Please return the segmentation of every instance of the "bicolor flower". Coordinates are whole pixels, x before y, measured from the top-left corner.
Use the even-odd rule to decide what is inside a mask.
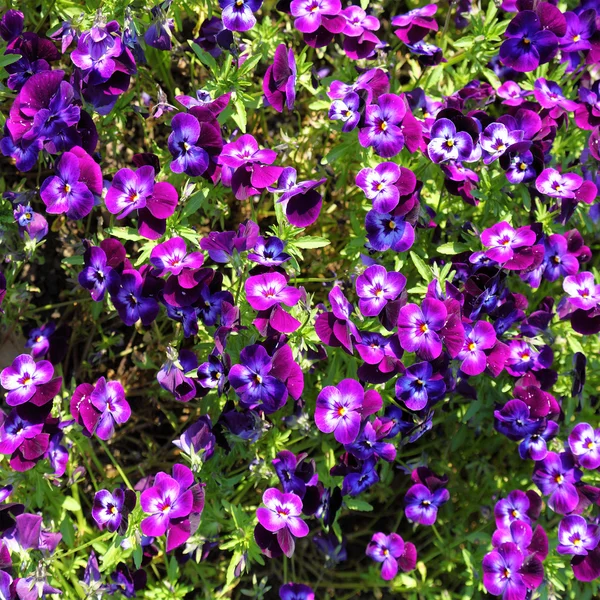
[[[569,436],[568,441],[569,446],[579,465],[587,469],[594,470],[600,466],[600,429],[595,429],[587,423],[578,423],[572,430]]]
[[[353,443],[345,445],[346,450],[359,460],[367,460],[372,457],[381,458],[389,462],[393,462],[396,457],[396,449],[392,443],[379,441],[377,432],[370,422],[366,421],[361,432]]]
[[[364,147],[373,147],[376,154],[384,158],[389,158],[397,155],[405,145],[405,141],[401,126],[402,121],[406,113],[406,105],[403,97],[392,94],[383,94],[377,99],[377,103],[367,107],[365,114],[365,124],[359,131],[359,142]]]
[[[278,266],[290,260],[291,256],[284,251],[286,243],[280,239],[274,236],[267,238],[259,236],[251,252],[247,256],[248,259],[265,267],[271,267]]]
[[[530,226],[524,226],[515,230],[509,223],[503,221],[485,230],[481,234],[481,243],[488,248],[485,252],[485,256],[509,269],[518,268],[524,268],[532,262],[527,255],[521,256],[518,249],[531,247],[536,241],[536,235]]]
[[[577,192],[582,186],[584,182],[583,178],[579,175],[575,173],[562,173],[552,168],[547,168],[536,178],[536,187],[539,192],[548,196],[558,198],[577,198]]]
[[[424,525],[432,525],[436,520],[439,507],[450,499],[449,491],[445,488],[439,488],[433,491],[423,484],[415,484],[409,488],[404,498],[406,518],[412,521]]]
[[[484,164],[489,164],[495,161],[507,151],[509,147],[521,141],[525,133],[521,130],[515,130],[509,131],[507,127],[502,123],[490,123],[480,135],[480,143],[483,153],[483,158]]]
[[[379,315],[387,303],[396,299],[405,287],[406,283],[406,277],[400,273],[396,272],[387,272],[384,266],[377,265],[372,265],[356,278],[356,291],[359,298],[359,309],[364,316],[370,317]]]
[[[578,107],[578,103],[568,99],[563,95],[561,87],[555,81],[549,81],[543,78],[539,78],[535,81],[534,88],[534,96],[538,103],[544,108],[549,110],[552,117],[557,118],[564,114],[564,111],[572,112]]]
[[[420,362],[414,364],[407,368],[405,372],[396,382],[395,390],[396,396],[401,401],[411,410],[419,411],[423,409],[430,403],[441,398],[446,390],[446,385],[441,374],[433,372],[433,368],[429,362]]]
[[[402,348],[408,352],[415,352],[425,360],[432,360],[438,357],[442,351],[442,341],[438,332],[444,327],[448,316],[446,307],[443,302],[432,298],[424,298],[421,308],[414,304],[408,304],[400,309],[398,320],[398,334]]]
[[[42,360],[36,363],[30,354],[21,354],[14,359],[11,366],[4,368],[0,374],[0,383],[7,392],[6,401],[9,406],[17,406],[33,400],[36,405],[46,403],[35,398],[38,391],[42,394],[51,382],[54,372],[54,368],[48,360]],[[53,395],[44,401],[50,401],[59,391],[54,389],[55,386],[51,386]]]
[[[576,515],[570,515],[563,518],[559,524],[558,529],[558,539],[559,543],[556,549],[559,554],[566,555],[586,555],[597,547],[600,542],[600,526],[588,523],[582,516]]]
[[[131,490],[124,490],[120,488],[116,488],[112,493],[105,489],[98,491],[95,495],[92,508],[92,516],[100,529],[106,528],[110,532],[119,531],[119,535],[124,535],[127,529],[128,523],[128,516],[135,506],[136,502],[135,492]]]
[[[438,30],[438,25],[434,17],[437,10],[437,4],[427,4],[426,6],[411,10],[406,13],[392,17],[392,23],[393,27],[398,28],[394,32],[398,38],[406,44],[413,44],[423,39],[427,34]]]
[[[530,459],[536,461],[541,461],[547,456],[548,452],[547,442],[554,438],[557,435],[559,428],[558,424],[554,421],[544,419],[539,424],[537,429],[533,432],[525,436],[519,445],[519,453],[522,459]]]
[[[470,157],[473,151],[473,140],[469,134],[463,131],[457,132],[455,124],[450,120],[446,118],[441,118],[436,121],[431,128],[430,134],[431,140],[427,147],[427,151],[430,158],[434,163],[441,163],[451,161],[467,161]]]
[[[265,506],[257,508],[257,518],[259,523],[268,531],[276,534],[278,543],[286,556],[292,557],[295,547],[294,537],[305,537],[309,532],[308,526],[300,517],[303,507],[301,498],[293,493],[283,493],[275,488],[269,488],[264,492],[262,500]]]
[[[222,9],[222,13],[221,17],[225,28],[231,31],[247,31],[253,28],[256,23],[256,18],[253,13],[260,9],[264,0],[219,0],[219,4]]]
[[[361,118],[360,107],[360,98],[356,92],[350,92],[342,98],[334,100],[330,107],[328,115],[330,120],[338,120],[342,122],[342,131],[346,133],[354,130],[358,124]]]
[[[558,454],[554,452],[549,452],[543,461],[536,462],[532,477],[533,481],[544,495],[549,495],[548,505],[551,509],[560,514],[566,514],[574,510],[580,500],[575,485],[581,478],[581,471],[575,466],[571,452],[562,452]]]
[[[121,384],[117,381],[108,381],[102,376],[98,381],[93,391],[90,396],[90,400],[93,406],[101,413],[95,428],[95,432],[98,437],[103,440],[108,440],[113,436],[116,424],[123,424],[127,422],[131,415],[131,410],[129,405],[125,398],[125,393]]]

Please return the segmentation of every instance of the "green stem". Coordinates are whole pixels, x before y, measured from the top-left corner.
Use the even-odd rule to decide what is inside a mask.
[[[105,532],[104,534],[77,547],[69,550],[63,553],[53,555],[53,560],[60,559],[76,553],[98,542],[108,539],[114,535],[110,532]]]
[[[129,489],[133,489],[133,487],[126,476],[121,467],[109,449],[107,445],[104,441],[99,439],[99,443],[109,458],[111,462],[121,477],[123,481]]]

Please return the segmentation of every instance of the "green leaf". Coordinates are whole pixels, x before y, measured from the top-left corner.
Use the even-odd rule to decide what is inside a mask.
[[[325,238],[321,237],[313,236],[305,236],[290,243],[298,248],[305,249],[312,249],[324,247],[329,245],[330,241]]]
[[[19,54],[7,54],[0,56],[0,67],[4,67],[12,64],[16,62],[22,58],[23,57]]]
[[[196,192],[189,197],[185,204],[181,214],[182,218],[188,217],[194,214],[202,207],[208,197],[209,189],[201,189]]]
[[[190,44],[194,52],[203,64],[210,70],[215,74],[218,68],[216,60],[207,52],[202,49],[199,45],[195,43],[190,41]]]
[[[63,503],[62,505],[64,509],[74,512],[77,512],[81,510],[81,506],[79,502],[75,499],[72,497],[68,496],[64,498]]]
[[[231,117],[238,126],[242,132],[242,133],[246,133],[247,119],[246,109],[242,99],[237,95],[234,101],[233,100],[233,105],[235,109],[235,113]]]
[[[84,263],[84,259],[83,255],[74,255],[76,256],[67,257],[63,258],[61,262],[65,264],[72,265],[83,265]]]
[[[461,253],[469,250],[470,249],[468,245],[463,243],[457,242],[451,242],[440,245],[437,249],[438,254],[453,255]]]
[[[106,229],[106,232],[113,236],[123,240],[134,241],[146,241],[146,238],[140,235],[136,229],[129,227],[112,227]]]
[[[413,263],[415,267],[419,273],[425,280],[429,282],[432,278],[432,274],[431,270],[419,256],[414,252],[410,250],[410,256]]]
[[[355,498],[350,498],[344,502],[349,510],[353,510],[365,512],[369,512],[373,511],[373,506],[364,500],[360,500]]]

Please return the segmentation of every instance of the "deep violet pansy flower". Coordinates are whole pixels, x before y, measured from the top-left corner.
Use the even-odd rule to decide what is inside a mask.
[[[558,51],[558,39],[552,31],[544,28],[537,14],[529,9],[518,13],[509,24],[504,35],[509,38],[502,43],[499,53],[500,59],[505,66],[510,67],[518,72],[527,72],[535,70],[539,65],[549,62]]]
[[[595,429],[587,423],[578,423],[572,430],[569,436],[568,441],[569,446],[579,465],[587,469],[594,470],[600,466],[600,429]]]
[[[40,195],[46,207],[47,212],[51,214],[60,214],[65,213],[69,219],[77,220],[89,215],[94,205],[94,194],[98,195],[102,194],[102,177],[100,168],[82,148],[76,147],[63,154],[55,166],[55,175],[46,179],[41,186]]]
[[[387,272],[384,266],[378,265],[372,265],[356,278],[356,291],[359,298],[359,309],[364,316],[370,317],[379,315],[387,303],[396,299],[405,287],[406,283],[406,277],[400,273],[396,272]]]
[[[209,164],[209,155],[207,151],[198,144],[202,131],[203,126],[194,115],[187,113],[179,113],[172,118],[171,125],[172,131],[168,139],[168,147],[173,160],[170,164],[171,170],[175,173],[184,173],[190,176],[194,177],[202,175],[207,169]]]
[[[112,493],[104,488],[95,494],[92,509],[92,516],[100,529],[106,528],[110,532],[119,531],[119,535],[124,535],[127,529],[128,523],[128,516],[135,506],[136,502],[136,494],[131,490],[124,490],[120,488],[116,488]]]
[[[414,364],[407,368],[404,374],[397,379],[395,389],[396,397],[400,400],[411,410],[421,410],[427,406],[427,404],[440,399],[446,391],[446,385],[441,374],[434,373],[432,365],[428,362],[420,362]]]
[[[269,267],[278,266],[290,260],[291,256],[284,251],[286,243],[280,239],[274,236],[267,238],[259,236],[251,252],[247,256],[248,259],[265,267]]]
[[[222,9],[222,13],[221,17],[225,28],[231,31],[247,31],[253,28],[256,23],[256,18],[253,13],[260,9],[264,0],[219,0],[219,4]]]
[[[428,154],[432,161],[436,163],[442,163],[450,161],[464,161],[469,159],[473,151],[473,141],[470,135],[463,131],[457,132],[455,124],[450,120],[446,118],[441,118],[436,121],[431,128],[430,134],[431,140],[427,147]]]
[[[150,325],[155,319],[160,309],[159,305],[155,298],[145,295],[144,290],[144,281],[141,274],[137,271],[132,269],[126,270],[120,275],[113,269],[110,273],[109,284],[108,288],[114,305],[118,313],[124,324],[130,326],[135,324],[139,320],[146,326]]]
[[[303,294],[301,290],[288,285],[286,277],[277,271],[249,277],[244,284],[246,295],[246,299],[252,308],[259,311],[265,310],[282,303],[288,306],[293,306],[297,304]]]
[[[438,333],[445,325],[448,315],[446,307],[443,302],[433,298],[425,298],[420,308],[415,304],[408,304],[401,308],[398,319],[398,334],[402,348],[407,352],[415,352],[425,360],[432,360],[438,357],[442,351],[442,341]]]
[[[505,600],[525,600],[529,590],[535,589],[542,583],[544,571],[541,561],[533,555],[526,557],[514,542],[505,542],[484,557],[483,562],[483,583],[488,592],[497,596],[502,595]]]
[[[575,485],[581,478],[581,471],[575,467],[572,454],[568,452],[562,452],[558,454],[550,451],[543,460],[536,462],[532,477],[533,481],[544,495],[549,495],[548,505],[551,509],[560,514],[566,514],[574,510],[580,500]]]
[[[108,381],[102,376],[98,381],[90,397],[91,404],[100,412],[100,415],[95,428],[95,432],[98,437],[103,440],[108,440],[113,436],[116,424],[123,424],[127,422],[131,415],[131,410],[129,405],[125,398],[125,392],[119,381]]]
[[[158,270],[160,276],[170,273],[173,275],[178,275],[185,269],[197,269],[202,266],[204,258],[203,254],[199,252],[188,253],[185,240],[180,237],[174,237],[154,247],[150,255],[150,263]]]
[[[281,194],[276,203],[282,203],[288,222],[297,227],[307,227],[316,221],[320,213],[323,201],[322,196],[316,189],[326,182],[326,178],[297,182],[297,170],[292,167],[286,167],[281,172],[278,178],[276,187],[269,185],[268,191]]]
[[[315,600],[315,596],[313,590],[308,585],[297,583],[287,583],[280,587],[279,592],[280,600]]]
[[[558,539],[559,543],[556,549],[559,554],[566,555],[587,555],[589,551],[594,550],[600,542],[600,527],[595,524],[588,523],[585,518],[579,515],[570,515],[563,518],[559,524],[558,529]]]
[[[407,492],[404,499],[406,517],[411,521],[428,526],[436,522],[439,507],[450,499],[450,495],[447,489],[443,487],[432,490],[425,485],[418,483],[411,486]]]
[[[309,526],[301,519],[303,505],[300,497],[293,493],[283,493],[275,488],[269,488],[264,492],[262,500],[265,506],[257,509],[257,520],[266,530],[276,534],[278,543],[286,556],[291,557],[295,548],[294,537],[305,537],[309,532]]]
[[[375,210],[370,210],[365,217],[365,229],[367,233],[367,238],[372,249],[381,252],[391,249],[397,252],[403,252],[412,247],[415,239],[415,231],[413,225],[405,220],[405,214],[384,213],[380,213]]]
[[[556,437],[559,430],[558,424],[554,421],[543,419],[536,430],[525,436],[519,445],[519,453],[522,459],[530,459],[536,461],[541,461],[547,456],[548,452],[547,442]]]
[[[284,102],[289,111],[293,110],[296,96],[296,63],[294,54],[291,48],[288,50],[285,44],[280,44],[275,51],[273,64],[268,67],[263,80],[263,91],[269,104],[278,112],[283,112]]]
[[[401,125],[403,119],[407,111],[406,103],[403,97],[393,94],[382,94],[377,100],[377,104],[372,104],[366,108],[364,126],[359,129],[359,142],[364,147],[372,147],[377,155],[387,159],[397,155],[405,145],[405,140]]]
[[[16,357],[13,361],[12,365],[3,369],[0,375],[0,383],[5,390],[7,390],[6,401],[9,406],[17,406],[25,403],[33,399],[38,388],[50,382],[54,373],[54,368],[50,362],[46,360],[42,360],[36,363],[30,355],[23,354]]]
[[[375,561],[381,564],[381,576],[383,580],[388,581],[392,580],[397,575],[399,567],[402,571],[409,571],[413,569],[416,564],[416,549],[412,543],[404,541],[398,534],[394,533],[387,535],[381,532],[376,532],[372,537],[366,549],[366,555]]]
[[[575,307],[584,310],[589,310],[597,306],[600,302],[600,285],[595,283],[595,279],[593,273],[585,271],[577,274],[567,276],[563,281],[563,289],[568,295],[568,301]]]
[[[360,383],[352,379],[345,379],[335,386],[327,386],[318,394],[315,411],[315,422],[319,430],[324,433],[333,433],[336,440],[343,444],[349,444],[355,441],[359,433],[365,393]]]
[[[269,414],[277,411],[285,404],[288,396],[288,390],[285,384],[274,376],[270,374],[273,368],[273,361],[263,346],[255,344],[243,349],[240,354],[240,364],[233,365],[228,376],[231,385],[240,398],[240,404],[246,408],[260,408]]]
[[[460,368],[462,372],[470,376],[478,375],[485,370],[487,362],[487,357],[484,351],[493,348],[496,342],[496,333],[492,324],[485,321],[477,321],[474,325],[464,324],[465,334],[465,340],[464,345],[457,358],[462,361]]]

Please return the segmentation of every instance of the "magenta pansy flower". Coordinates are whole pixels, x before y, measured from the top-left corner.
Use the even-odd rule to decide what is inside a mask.
[[[180,237],[176,237],[159,244],[154,247],[150,255],[150,263],[159,270],[160,276],[170,273],[173,275],[178,275],[185,269],[197,269],[202,266],[204,259],[203,253],[197,252],[193,252],[188,254],[186,244],[184,239]]]
[[[589,310],[600,304],[600,285],[595,283],[595,279],[593,273],[585,271],[574,275],[566,276],[563,282],[563,289],[569,296],[568,301],[575,307],[584,310]]]
[[[293,306],[298,303],[302,295],[302,291],[296,288],[287,285],[287,280],[285,276],[277,272],[273,272],[249,277],[244,284],[246,294],[246,298],[251,307],[257,310],[265,310],[271,307],[282,303],[288,306]]]
[[[123,424],[127,422],[131,415],[131,410],[129,405],[125,398],[125,393],[121,384],[116,381],[108,381],[102,376],[98,381],[90,397],[91,404],[101,413],[96,425],[95,432],[98,437],[104,440],[110,439],[114,433],[116,424]]]
[[[372,265],[366,269],[364,273],[358,276],[356,280],[356,289],[359,300],[359,308],[362,314],[367,317],[376,316],[381,312],[387,303],[396,299],[405,287],[406,283],[406,277],[400,273],[394,272],[387,272],[383,266],[377,265]]]
[[[34,359],[28,354],[23,354],[16,357],[11,366],[4,368],[0,374],[0,383],[5,390],[7,390],[6,401],[9,406],[17,406],[32,400],[38,388],[50,382],[54,373],[54,368],[50,362],[46,360],[42,360],[36,363]]]
[[[478,321],[473,325],[464,324],[466,338],[463,347],[457,358],[462,361],[460,368],[465,374],[472,376],[478,375],[485,370],[487,362],[487,357],[484,351],[493,348],[496,342],[496,333],[492,324],[485,321]]]
[[[404,571],[409,571],[413,569],[416,563],[416,550],[413,544],[404,541],[398,534],[394,533],[387,535],[381,532],[376,532],[373,536],[366,549],[366,555],[375,561],[381,564],[381,576],[383,580],[388,581],[392,580],[398,573],[399,567]]]
[[[600,465],[600,429],[595,429],[587,423],[578,423],[572,430],[568,439],[568,443],[572,453],[581,467],[592,470],[597,469]]]

